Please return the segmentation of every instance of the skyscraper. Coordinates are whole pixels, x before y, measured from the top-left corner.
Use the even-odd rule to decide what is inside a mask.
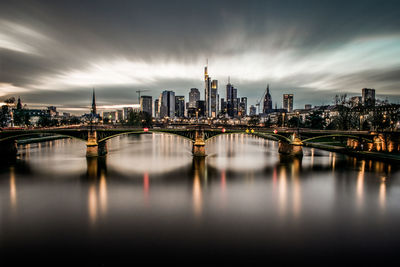
[[[173,118],[175,117],[175,93],[172,91],[166,91],[168,90],[164,91],[160,94],[159,107],[160,105],[160,117],[162,118],[166,117]]]
[[[180,118],[184,117],[185,107],[185,97],[183,96],[175,96],[175,116],[179,118]]]
[[[212,80],[211,85],[211,93],[210,106],[211,104],[210,111],[211,112],[209,115],[209,117],[215,118],[217,115],[217,106],[218,85],[218,81],[216,80]]]
[[[148,113],[151,117],[152,115],[152,96],[141,96],[140,99],[140,111]]]
[[[235,104],[237,101],[236,99],[237,95],[237,91],[230,82],[230,80],[228,77],[228,83],[226,86],[226,110],[229,117],[234,117],[235,114],[234,109]]]
[[[211,113],[211,79],[208,74],[208,60],[204,70],[205,88],[205,115],[206,117],[210,117]]]
[[[242,97],[239,105],[239,110],[240,116],[242,116],[243,117],[247,115],[247,97]]]
[[[189,94],[189,108],[196,108],[196,102],[200,100],[200,93],[198,89],[196,88],[191,88]]]
[[[266,114],[271,113],[272,111],[272,100],[269,89],[269,83],[267,86],[267,91],[264,98],[263,113]]]
[[[155,99],[154,104],[154,110],[155,118],[159,118],[159,99]]]
[[[283,94],[283,109],[285,109],[289,112],[292,112],[293,110],[293,94]]]
[[[362,91],[362,104],[365,106],[374,106],[375,104],[375,89],[363,88]]]

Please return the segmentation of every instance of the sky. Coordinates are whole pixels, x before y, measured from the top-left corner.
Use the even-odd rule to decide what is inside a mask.
[[[209,75],[218,81],[220,98],[225,98],[225,86],[229,76],[240,97],[247,96],[249,106],[260,99],[269,83],[274,104],[282,106],[282,93],[294,93],[294,108],[302,108],[307,103],[315,105],[331,104],[335,94],[361,95],[361,88],[375,88],[377,97],[396,103],[400,102],[400,1],[330,1],[326,0],[312,1],[205,1],[154,1],[34,1],[2,0],[0,4],[0,103],[10,96],[19,97],[31,108],[55,105],[59,110],[76,114],[87,112],[91,103],[91,91],[95,88],[99,108],[107,109],[138,103],[136,90],[148,90],[141,94],[158,97],[163,90],[173,90],[178,95],[184,95],[187,101],[190,88],[198,88],[204,98],[204,67],[208,58]]]

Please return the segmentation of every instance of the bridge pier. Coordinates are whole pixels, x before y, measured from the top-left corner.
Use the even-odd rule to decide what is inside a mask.
[[[206,155],[205,151],[205,147],[204,132],[201,130],[196,130],[195,135],[195,142],[194,140],[193,145],[192,152],[193,156],[198,157],[205,157]]]
[[[279,143],[278,152],[285,155],[302,157],[303,155],[302,146],[303,144],[301,140],[294,134],[293,134],[291,139],[293,140],[290,143],[282,141],[279,141]]]
[[[0,149],[1,153],[0,154],[0,158],[15,159],[18,153],[17,144],[15,140],[9,140],[1,142],[0,143]]]
[[[87,151],[86,154],[87,157],[95,157],[99,156],[98,150],[97,135],[96,131],[88,131]]]

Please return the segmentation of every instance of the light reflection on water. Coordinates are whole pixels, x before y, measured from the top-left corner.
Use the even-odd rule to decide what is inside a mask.
[[[162,244],[186,248],[192,252],[198,247],[206,248],[213,245],[215,250],[221,248],[263,250],[277,244],[276,251],[283,249],[298,251],[308,248],[317,250],[333,246],[337,240],[336,232],[347,235],[350,244],[360,242],[360,231],[367,237],[366,246],[375,247],[375,241],[380,240],[400,222],[398,170],[390,164],[368,160],[360,160],[321,150],[304,148],[303,159],[283,157],[278,154],[275,142],[243,135],[225,135],[214,138],[207,142],[207,158],[193,159],[191,155],[191,143],[183,138],[161,134],[122,136],[110,140],[108,144],[109,153],[106,157],[85,159],[85,143],[70,139],[20,146],[21,158],[17,163],[3,166],[0,173],[2,248],[30,248],[34,243],[34,238],[43,238],[49,247],[66,245],[57,238],[57,233],[67,233],[66,241],[76,244],[77,248],[87,246],[95,241],[121,240],[113,243],[115,248],[135,247],[139,254],[140,245],[147,244],[155,238]],[[376,235],[378,227],[382,236]],[[398,242],[390,239],[384,242]],[[396,229],[392,236],[400,232]]]

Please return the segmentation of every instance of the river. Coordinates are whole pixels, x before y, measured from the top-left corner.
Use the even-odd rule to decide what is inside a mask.
[[[305,147],[303,159],[280,157],[276,142],[241,134],[217,136],[206,143],[206,159],[192,159],[190,141],[178,136],[163,134],[117,136],[108,141],[108,156],[97,159],[85,159],[86,144],[77,140],[65,139],[18,146],[20,155],[16,163],[2,163],[0,170],[0,250],[3,258],[10,260],[45,259],[72,260],[80,258],[89,263],[117,262],[122,261],[171,262],[192,265],[196,263],[249,263],[253,262],[296,263],[303,261],[322,264],[343,262],[345,258],[358,263],[372,260],[384,263],[388,257],[394,257],[400,244],[400,173],[398,167],[384,162],[358,159],[335,153]]]

